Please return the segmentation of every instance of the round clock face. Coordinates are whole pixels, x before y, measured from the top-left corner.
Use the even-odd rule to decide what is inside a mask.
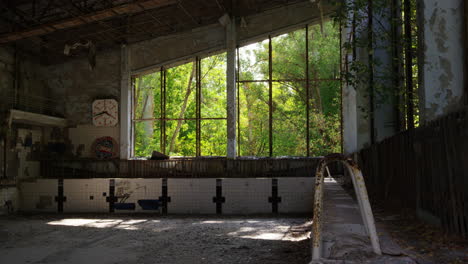
[[[112,99],[101,99],[99,100],[95,100],[92,105],[93,123],[96,126],[113,126],[117,125],[118,121],[118,104],[116,100]]]

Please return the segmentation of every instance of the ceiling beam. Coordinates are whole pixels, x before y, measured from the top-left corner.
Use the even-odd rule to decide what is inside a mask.
[[[137,13],[152,9],[158,8],[170,5],[177,4],[178,0],[139,0],[126,4],[120,5],[99,11],[74,17],[51,23],[44,24],[39,26],[21,31],[13,32],[0,35],[0,43],[7,43],[31,37],[49,34],[61,30],[108,19],[119,16],[129,14]]]

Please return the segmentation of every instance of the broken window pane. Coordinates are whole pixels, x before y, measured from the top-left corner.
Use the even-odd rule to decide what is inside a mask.
[[[162,73],[158,72],[150,74],[146,75],[136,78],[135,82],[134,101],[134,119],[138,120],[141,119],[161,118],[161,80],[160,78],[161,74]]]
[[[240,112],[239,121],[240,132],[239,139],[240,147],[239,156],[269,156],[269,109],[268,105],[269,99],[268,93],[269,87],[267,82],[247,82],[240,84],[240,97],[239,101],[240,105]]]
[[[287,82],[273,83],[273,156],[307,156],[306,126],[306,99],[305,92],[306,82]]]
[[[201,156],[226,156],[227,144],[227,135],[226,120],[201,120]]]
[[[226,101],[226,53],[223,53],[202,59],[201,64],[202,69],[201,70],[201,118],[222,118],[227,116]]]
[[[340,78],[340,42],[338,26],[331,22],[323,23],[323,35],[320,25],[309,26],[309,60],[310,64],[309,73],[310,73],[309,77],[311,80],[316,79],[336,79]]]
[[[134,157],[150,157],[153,151],[157,151],[162,152],[161,149],[161,122],[158,120],[154,121],[139,121],[134,123]]]
[[[196,114],[196,103],[195,99],[196,93],[196,65],[195,61],[190,63],[184,64],[167,70],[166,81],[166,118],[195,118]]]
[[[172,156],[196,156],[196,120],[172,120],[170,121],[166,121],[166,154]]]
[[[301,29],[272,38],[272,68],[273,80],[281,80],[306,79],[306,48],[305,29]]]
[[[239,72],[239,80],[268,80],[269,76],[268,74],[269,60],[269,39],[264,40],[264,41],[244,46],[239,48],[239,63],[240,67]]]
[[[341,108],[340,81],[322,81],[312,85],[311,91],[321,91],[318,98],[316,94],[311,96],[311,100],[318,99],[320,104],[312,104],[310,116],[310,154],[313,156],[319,156],[331,153],[336,153],[341,151],[341,124],[340,120],[341,116]]]

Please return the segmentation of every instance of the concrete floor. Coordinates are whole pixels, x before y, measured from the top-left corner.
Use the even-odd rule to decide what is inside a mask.
[[[307,263],[310,259],[310,244],[308,238],[311,223],[310,219],[302,218],[227,217],[191,217],[129,216],[117,215],[81,216],[41,216],[0,218],[0,263],[10,264],[33,263],[107,264],[126,263],[162,263],[166,264],[173,263],[271,263],[275,264],[290,263]]]
[[[205,217],[181,216],[162,217],[158,215],[106,215],[48,215],[0,217],[0,264],[43,263],[97,264],[142,263],[163,264],[196,263],[267,263],[272,264],[309,263],[311,246],[309,239],[312,221],[305,217],[243,217],[209,216]],[[380,215],[375,218],[383,256],[378,256],[373,253],[363,225],[356,201],[333,179],[326,179],[325,184],[323,238],[325,259],[315,263],[352,264],[371,264],[460,263],[457,259],[464,259],[464,249],[455,250],[448,247],[449,254],[445,254],[442,261],[419,257],[407,246],[409,241],[401,243],[404,236],[395,238],[389,230],[389,220]],[[399,226],[396,230],[406,230],[406,226]],[[440,249],[448,245],[441,243]]]

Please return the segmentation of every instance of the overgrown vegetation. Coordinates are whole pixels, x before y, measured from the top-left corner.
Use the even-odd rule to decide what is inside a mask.
[[[340,127],[340,61],[339,28],[331,22],[326,22],[322,33],[320,26],[309,26],[307,50],[306,28],[271,38],[272,70],[272,105],[269,104],[270,95],[269,46],[268,40],[239,48],[239,133],[239,156],[270,156],[269,119],[270,110],[272,115],[272,156],[315,156],[340,151],[341,144]],[[136,79],[135,100],[135,156],[149,156],[154,149],[173,156],[195,156],[197,141],[197,120],[200,120],[200,136],[199,143],[202,156],[225,156],[227,136],[226,119],[226,53],[202,58],[200,75],[201,85],[201,95],[197,94],[197,83],[196,62],[192,62],[166,70],[165,97],[163,80],[164,71],[142,76]],[[309,105],[309,135],[307,138],[307,105]],[[200,116],[197,117],[197,96],[200,103]]]
[[[369,108],[362,107],[360,110],[371,116],[375,109],[385,104],[393,105],[398,113],[397,130],[404,130],[419,126],[418,67],[418,44],[417,1],[413,0],[394,1],[380,0],[356,0],[354,1],[335,1],[339,6],[336,13],[333,17],[333,21],[345,28],[343,47],[348,55],[343,74],[343,81],[358,90],[360,94],[369,99]]]

